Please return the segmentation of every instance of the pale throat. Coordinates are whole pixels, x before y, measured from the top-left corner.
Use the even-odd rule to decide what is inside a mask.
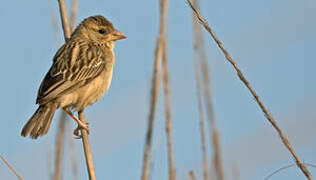
[[[104,46],[111,49],[112,51],[114,48],[114,41],[109,41],[102,44],[104,45]]]

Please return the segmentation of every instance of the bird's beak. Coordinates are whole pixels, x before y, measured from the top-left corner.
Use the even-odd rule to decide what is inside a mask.
[[[106,36],[107,41],[114,41],[127,38],[127,36],[120,32],[121,31],[115,30],[113,32],[107,35]]]

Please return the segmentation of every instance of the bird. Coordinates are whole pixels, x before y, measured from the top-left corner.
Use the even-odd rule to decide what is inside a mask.
[[[91,16],[83,20],[76,28],[71,35],[70,39],[60,47],[53,58],[52,65],[42,81],[38,91],[36,102],[39,106],[35,112],[23,127],[21,135],[25,137],[30,136],[33,140],[48,133],[55,111],[60,108],[73,118],[77,122],[78,126],[73,133],[77,136],[80,129],[86,129],[89,133],[88,123],[77,118],[72,111],[80,113],[88,106],[93,104],[102,97],[105,92],[109,89],[111,83],[114,63],[115,62],[114,51],[115,41],[127,38],[124,34],[115,28],[111,22],[101,15]]]

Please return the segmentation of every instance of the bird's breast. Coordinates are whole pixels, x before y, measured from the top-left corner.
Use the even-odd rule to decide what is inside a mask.
[[[83,108],[94,103],[102,97],[105,92],[109,89],[111,83],[113,70],[113,64],[107,64],[108,67],[96,78],[90,82],[90,83],[79,89],[80,93],[79,91],[78,103],[79,109]]]
[[[109,89],[111,83],[113,70],[113,64],[107,62],[107,66],[103,72],[97,77],[91,81],[87,84],[83,86],[68,94],[63,95],[62,100],[60,106],[63,107],[69,106],[75,109],[75,111],[83,110],[85,107],[90,105],[94,103],[102,97],[105,92]]]

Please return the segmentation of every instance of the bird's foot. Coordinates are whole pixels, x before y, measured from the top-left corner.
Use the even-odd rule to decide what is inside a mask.
[[[70,115],[73,120],[75,120],[78,125],[76,129],[75,129],[73,133],[76,137],[78,139],[82,138],[81,137],[81,135],[79,135],[79,131],[83,129],[85,129],[89,135],[89,126],[88,128],[89,123],[83,119],[81,120],[76,117],[69,109],[70,108],[63,108],[64,111],[69,115]]]
[[[83,136],[81,135],[79,135],[79,131],[83,129],[87,131],[88,135],[90,131],[89,130],[89,125],[88,127],[89,123],[87,121],[83,121],[79,120],[78,122],[77,120],[78,125],[76,129],[74,130],[73,134],[75,135],[77,139],[79,139]]]

